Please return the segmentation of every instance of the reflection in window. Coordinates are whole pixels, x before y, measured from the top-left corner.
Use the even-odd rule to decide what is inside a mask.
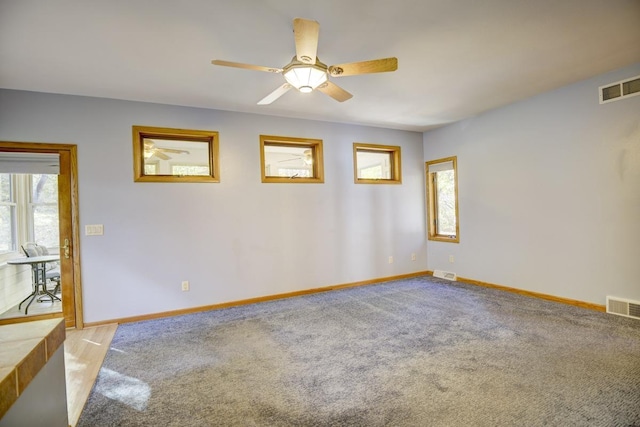
[[[311,176],[311,169],[309,168],[305,169],[285,168],[278,168],[278,176],[283,177],[301,177],[310,178]]]
[[[324,183],[323,167],[322,140],[271,136],[260,135],[261,167],[262,182],[283,183],[299,182],[304,183]]]
[[[187,175],[194,176],[205,176],[209,174],[209,167],[206,165],[193,165],[175,164],[171,166],[172,174],[173,175],[183,176]]]
[[[362,179],[383,179],[385,176],[382,165],[373,165],[375,166],[364,167],[359,170],[358,177]]]
[[[157,163],[145,163],[144,168],[144,174],[147,175],[155,175],[159,174],[157,172],[158,167]]]

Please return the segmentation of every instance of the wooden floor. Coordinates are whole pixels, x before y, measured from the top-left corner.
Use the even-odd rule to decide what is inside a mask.
[[[62,302],[57,300],[53,302],[47,301],[39,302],[35,301],[31,304],[28,310],[28,316],[52,313],[62,313]],[[17,304],[6,311],[0,314],[0,319],[23,318],[25,317],[25,306],[29,303],[25,301],[20,310]]]
[[[75,427],[98,374],[104,359],[117,328],[117,324],[110,324],[97,327],[81,329],[70,329],[66,330],[65,351],[65,358],[67,401],[70,426]]]

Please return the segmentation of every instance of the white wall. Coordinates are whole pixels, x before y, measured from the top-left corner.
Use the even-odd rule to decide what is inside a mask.
[[[2,263],[0,266],[0,313],[4,313],[22,301],[27,296],[31,293],[33,289],[31,277],[31,268],[28,266],[15,266]],[[21,310],[24,311],[24,305]]]
[[[86,224],[104,224],[104,236],[81,236],[81,255],[85,322],[93,322],[199,306],[426,270],[426,253],[422,135],[418,133],[200,109],[102,99],[2,90],[0,94],[0,140],[78,144],[80,217],[82,230]],[[220,136],[221,182],[216,184],[133,183],[132,125],[218,130]],[[324,140],[325,184],[264,184],[260,183],[259,134],[316,138]],[[353,181],[352,143],[357,141],[402,146],[403,185],[356,185]],[[190,280],[191,291],[180,292],[182,280]],[[417,261],[410,261],[411,253],[416,253]],[[388,264],[390,254],[396,262]]]
[[[424,134],[425,160],[458,155],[460,226],[460,244],[428,242],[429,268],[456,272],[459,276],[517,288],[600,304],[604,304],[606,294],[640,300],[640,96],[602,105],[598,104],[598,86],[640,75],[640,63],[630,67],[593,78]],[[449,263],[449,255],[454,255],[455,263]]]

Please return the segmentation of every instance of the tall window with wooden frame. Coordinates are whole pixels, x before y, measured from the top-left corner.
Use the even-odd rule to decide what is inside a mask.
[[[458,189],[457,168],[457,156],[440,159],[426,162],[425,166],[426,170],[427,186],[428,240],[459,243]]]
[[[322,140],[316,139],[285,137],[264,135],[260,135],[261,178],[263,183],[324,183],[323,152]]]
[[[353,143],[354,169],[354,180],[356,184],[402,184],[401,169],[401,148],[397,146],[357,143]]]

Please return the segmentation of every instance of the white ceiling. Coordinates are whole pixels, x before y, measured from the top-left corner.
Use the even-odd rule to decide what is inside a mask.
[[[249,112],[422,131],[640,61],[640,0],[181,0],[0,0],[0,88],[82,95]],[[257,106],[257,102],[284,82],[282,75],[210,65],[213,58],[280,68],[290,61],[295,52],[291,22],[296,16],[320,22],[319,59],[328,65],[394,56],[398,58],[398,72],[331,78],[355,97],[341,104],[318,91],[307,95],[292,90],[269,106]]]

